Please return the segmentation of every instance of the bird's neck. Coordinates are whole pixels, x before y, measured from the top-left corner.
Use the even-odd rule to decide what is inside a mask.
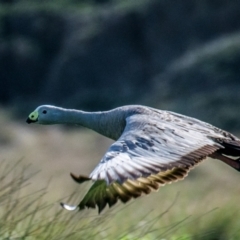
[[[61,123],[80,125],[87,128],[91,129],[105,136],[115,140],[119,138],[122,133],[125,126],[125,118],[123,114],[120,113],[122,112],[111,110],[113,111],[95,112],[87,112],[78,110],[64,109],[63,110],[61,119]]]

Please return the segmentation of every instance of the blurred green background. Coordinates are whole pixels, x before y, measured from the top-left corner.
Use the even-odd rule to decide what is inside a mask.
[[[174,1],[156,0],[0,0],[0,150],[1,154],[0,177],[0,237],[26,239],[62,239],[100,239],[225,239],[240,239],[239,184],[240,174],[217,161],[207,161],[192,172],[186,180],[161,188],[159,192],[133,201],[124,208],[120,203],[114,211],[106,210],[100,217],[95,210],[85,211],[91,216],[80,213],[64,212],[59,206],[60,198],[67,197],[76,191],[76,198],[66,201],[75,204],[79,202],[88,186],[75,185],[69,177],[68,172],[88,175],[106,151],[111,141],[83,128],[67,129],[60,126],[46,126],[26,125],[24,120],[31,111],[41,104],[50,104],[86,110],[104,110],[127,104],[143,104],[184,114],[201,119],[238,135],[240,128],[240,1],[230,0],[178,0]],[[45,194],[35,197],[45,203],[53,205],[41,219],[35,214],[43,206],[39,203],[30,205],[31,197],[21,198],[43,188]],[[20,158],[24,158],[17,166],[18,171],[7,171],[17,164]],[[19,178],[26,180],[28,187],[22,187]],[[50,228],[42,228],[43,223]],[[31,175],[40,169],[36,176]],[[54,221],[48,214],[54,217]]]
[[[193,0],[179,0],[172,2],[161,0],[53,0],[46,1],[33,0],[2,0],[0,4],[0,104],[14,108],[20,112],[26,114],[29,108],[45,103],[90,110],[103,110],[126,104],[140,103],[174,111],[200,118],[230,130],[236,130],[240,128],[238,105],[240,101],[240,83],[239,79],[240,49],[240,2],[233,0],[205,0],[201,1]]]

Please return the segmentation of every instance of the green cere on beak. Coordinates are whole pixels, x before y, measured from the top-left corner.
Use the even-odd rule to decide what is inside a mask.
[[[38,113],[39,112],[36,111],[32,112],[29,116],[26,121],[28,124],[35,122],[39,121],[38,120]]]

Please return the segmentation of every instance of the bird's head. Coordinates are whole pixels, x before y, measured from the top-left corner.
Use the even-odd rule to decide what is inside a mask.
[[[38,107],[34,110],[34,111],[30,113],[26,121],[29,125],[31,123],[46,124],[52,124],[57,123],[61,109],[57,107],[49,105],[42,105]]]

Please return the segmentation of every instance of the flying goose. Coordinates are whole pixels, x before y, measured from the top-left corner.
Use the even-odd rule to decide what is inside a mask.
[[[76,206],[71,206],[61,203],[64,208],[70,210],[98,207],[99,213],[104,209],[107,204],[111,207],[120,199],[124,204],[132,198],[136,198],[144,194],[148,194],[153,190],[157,190],[161,186],[185,178],[191,169],[208,157],[220,160],[239,171],[240,169],[240,158],[235,159],[240,155],[240,139],[228,132],[220,129],[202,121],[193,118],[168,111],[164,111],[140,105],[132,105],[119,107],[109,111],[97,112],[87,112],[71,109],[66,109],[49,105],[43,105],[36,108],[29,116],[26,121],[27,123],[50,124],[69,124],[80,125],[93,130],[109,138],[115,140],[94,170],[89,176],[75,175],[71,173],[71,177],[78,183],[90,180],[93,180],[93,184],[80,203]]]

